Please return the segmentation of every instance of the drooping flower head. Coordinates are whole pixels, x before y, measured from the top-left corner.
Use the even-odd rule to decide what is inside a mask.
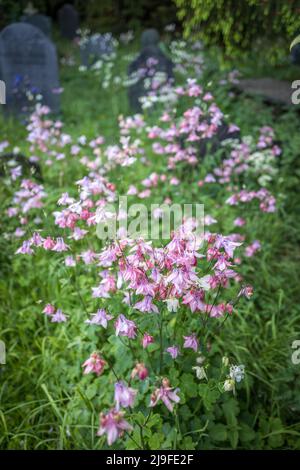
[[[96,373],[97,377],[101,375],[106,364],[106,361],[100,357],[100,355],[96,352],[95,352],[91,354],[91,355],[81,366],[85,368],[83,373],[86,374],[92,373],[92,372]]]
[[[184,343],[183,347],[186,348],[190,348],[197,352],[198,348],[198,341],[195,334],[194,333],[189,336],[184,336]]]
[[[122,314],[120,314],[115,323],[115,328],[116,336],[126,336],[131,339],[132,339],[136,337],[136,325],[133,321],[129,320]]]
[[[107,434],[107,442],[109,446],[113,444],[116,440],[124,434],[124,431],[131,431],[132,427],[124,418],[124,412],[119,411],[112,409],[106,414],[100,413],[100,426],[97,433],[98,436],[102,436],[103,434]]]
[[[177,394],[179,392],[178,388],[174,390],[174,389],[170,387],[170,383],[168,379],[164,378],[162,381],[162,386],[158,388],[152,393],[150,403],[150,407],[154,407],[158,402],[160,399],[163,402],[170,412],[172,412],[173,411],[174,403],[179,403],[180,399]]]
[[[134,389],[125,385],[125,383],[121,381],[115,383],[115,388],[114,397],[116,404],[116,410],[120,410],[120,407],[125,407],[125,408],[133,406],[136,394],[137,394],[137,390]]]

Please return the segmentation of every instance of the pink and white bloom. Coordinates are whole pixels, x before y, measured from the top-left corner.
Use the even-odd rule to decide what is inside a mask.
[[[115,330],[116,336],[126,336],[131,339],[134,339],[136,336],[136,325],[133,321],[129,320],[122,314],[120,314],[115,323]]]
[[[154,340],[153,336],[149,335],[148,333],[144,333],[142,341],[142,345],[144,349],[146,349],[148,345],[154,342]]]
[[[57,309],[57,311],[52,315],[51,322],[56,323],[60,323],[68,321],[66,316],[62,311],[61,309]]]
[[[113,444],[116,440],[124,434],[124,431],[131,431],[132,427],[124,418],[124,412],[119,411],[112,409],[106,414],[100,413],[100,426],[97,433],[98,436],[102,436],[103,434],[107,434],[107,442],[109,446]]]
[[[69,248],[69,246],[65,244],[65,243],[62,237],[58,237],[56,240],[56,242],[52,249],[52,251],[60,252],[67,251]]]
[[[135,378],[137,375],[140,380],[144,380],[148,377],[149,373],[144,363],[137,363],[131,373],[131,378]]]
[[[81,366],[85,368],[83,373],[85,374],[94,373],[98,376],[100,376],[101,375],[106,364],[106,361],[102,358],[100,356],[97,352],[95,352],[91,354],[91,355]]]
[[[133,407],[134,402],[137,392],[138,391],[130,387],[126,386],[124,382],[120,381],[115,383],[115,386],[114,399],[116,403],[116,410],[119,411],[120,407]]]
[[[45,315],[49,316],[53,315],[55,311],[55,307],[51,304],[48,304],[44,307],[43,312],[44,314],[45,312]]]
[[[93,325],[99,325],[106,329],[108,325],[108,321],[112,319],[114,317],[106,313],[107,312],[103,309],[98,309],[96,313],[94,314],[92,314],[92,318],[90,320],[86,320],[85,323]]]
[[[174,389],[170,387],[170,383],[168,379],[164,378],[162,381],[162,387],[158,388],[152,393],[150,403],[150,407],[154,407],[158,402],[160,400],[163,402],[170,412],[173,412],[174,404],[175,403],[179,403],[180,399],[177,394],[179,392],[178,388],[174,390]]]
[[[184,343],[183,347],[186,348],[190,348],[197,352],[198,348],[198,341],[195,334],[194,333],[189,336],[184,336]]]
[[[180,354],[179,349],[177,346],[174,345],[169,347],[166,349],[166,353],[167,352],[171,355],[172,359],[176,359],[179,354]]]
[[[16,254],[23,254],[32,255],[34,252],[31,247],[32,244],[31,240],[25,240],[22,245],[21,247],[16,250]]]

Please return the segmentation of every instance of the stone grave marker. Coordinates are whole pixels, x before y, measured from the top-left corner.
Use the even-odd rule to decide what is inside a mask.
[[[235,85],[237,89],[251,96],[259,96],[269,103],[274,104],[285,105],[289,106],[292,105],[291,97],[292,95],[291,83],[289,82],[272,78],[256,78],[254,79],[240,79],[238,83]]]
[[[69,4],[65,4],[58,12],[58,18],[61,34],[65,38],[72,40],[76,37],[77,31],[79,28],[79,15],[77,11],[73,6]]]
[[[52,43],[40,30],[33,26],[25,23],[13,23],[2,30],[0,37],[0,79],[4,81],[6,88],[6,103],[3,107],[4,112],[13,112],[17,114],[27,113],[32,103],[29,98],[39,95],[42,96],[41,103],[46,105],[50,108],[52,112],[59,112],[60,106],[58,69],[57,56],[55,47]]]
[[[51,28],[52,30],[51,18],[45,15],[37,13],[37,14],[25,16],[21,17],[21,21],[24,22],[28,23],[40,29],[46,36],[50,38],[51,36]]]
[[[148,93],[155,78],[158,75],[166,77],[162,80],[162,84],[173,81],[173,63],[163,52],[159,46],[159,33],[154,29],[150,29],[143,32],[141,39],[141,51],[137,58],[129,65],[128,71],[129,79],[131,83],[128,89],[129,102],[132,109],[136,112],[141,112],[141,103],[140,99]]]

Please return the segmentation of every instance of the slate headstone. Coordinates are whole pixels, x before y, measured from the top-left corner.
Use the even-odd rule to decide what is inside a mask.
[[[1,31],[0,38],[0,78],[5,82],[6,88],[6,105],[3,106],[4,112],[14,112],[18,114],[25,112],[29,105],[28,98],[28,92],[32,95],[42,95],[42,103],[48,106],[52,112],[59,112],[60,104],[59,96],[57,93],[59,88],[58,67],[56,49],[50,40],[37,28],[31,25],[24,23],[13,23]]]
[[[151,28],[144,31],[141,36],[141,49],[143,49],[148,46],[158,46],[158,45],[160,41],[160,36],[157,30],[152,28]]]
[[[66,38],[72,40],[76,37],[77,31],[79,28],[79,15],[77,11],[73,6],[69,4],[65,4],[58,12],[58,19],[60,27],[61,35]]]
[[[240,79],[239,81],[235,86],[240,90],[249,95],[255,96],[259,96],[267,102],[272,104],[287,105],[292,105],[291,98],[292,92],[291,87],[291,83],[287,81],[280,80],[272,78],[256,78],[254,79]]]
[[[166,76],[161,85],[172,82],[174,78],[173,71],[174,66],[172,62],[163,52],[159,46],[159,35],[157,31],[153,29],[144,31],[142,35],[141,42],[142,50],[138,56],[129,66],[128,71],[129,79],[131,83],[128,89],[128,95],[131,108],[136,112],[141,112],[141,97],[146,96],[150,89],[145,86],[154,81],[157,74]]]
[[[52,30],[51,18],[45,15],[37,13],[33,15],[23,16],[20,21],[28,23],[36,27],[42,31],[46,36],[50,38],[51,36],[51,28]]]
[[[208,154],[213,154],[222,147],[220,146],[224,140],[231,139],[236,140],[240,140],[240,130],[235,130],[230,132],[230,127],[224,120],[218,127],[216,133],[210,138],[201,139],[199,143],[199,155],[202,159]],[[224,150],[224,158],[226,154]]]
[[[114,51],[114,47],[112,35],[109,33],[101,35],[102,34],[95,34],[86,38],[81,42],[80,46],[81,62],[83,66],[89,67],[95,63],[96,61],[100,59],[105,55],[110,56]]]

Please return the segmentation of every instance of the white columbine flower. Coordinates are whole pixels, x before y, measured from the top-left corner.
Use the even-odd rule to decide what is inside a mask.
[[[196,376],[199,380],[201,380],[205,378],[206,380],[207,378],[207,377],[204,367],[196,366],[192,367],[193,370],[195,370]]]
[[[230,379],[227,379],[224,383],[224,391],[229,392],[234,390],[235,385],[234,380]]]
[[[237,365],[239,366],[232,365],[230,368],[230,370],[229,375],[231,379],[238,383],[242,381],[244,377],[244,372],[245,366],[243,365]]]
[[[171,312],[177,312],[178,307],[179,303],[178,299],[174,298],[170,298],[166,300],[167,306],[168,311]]]

